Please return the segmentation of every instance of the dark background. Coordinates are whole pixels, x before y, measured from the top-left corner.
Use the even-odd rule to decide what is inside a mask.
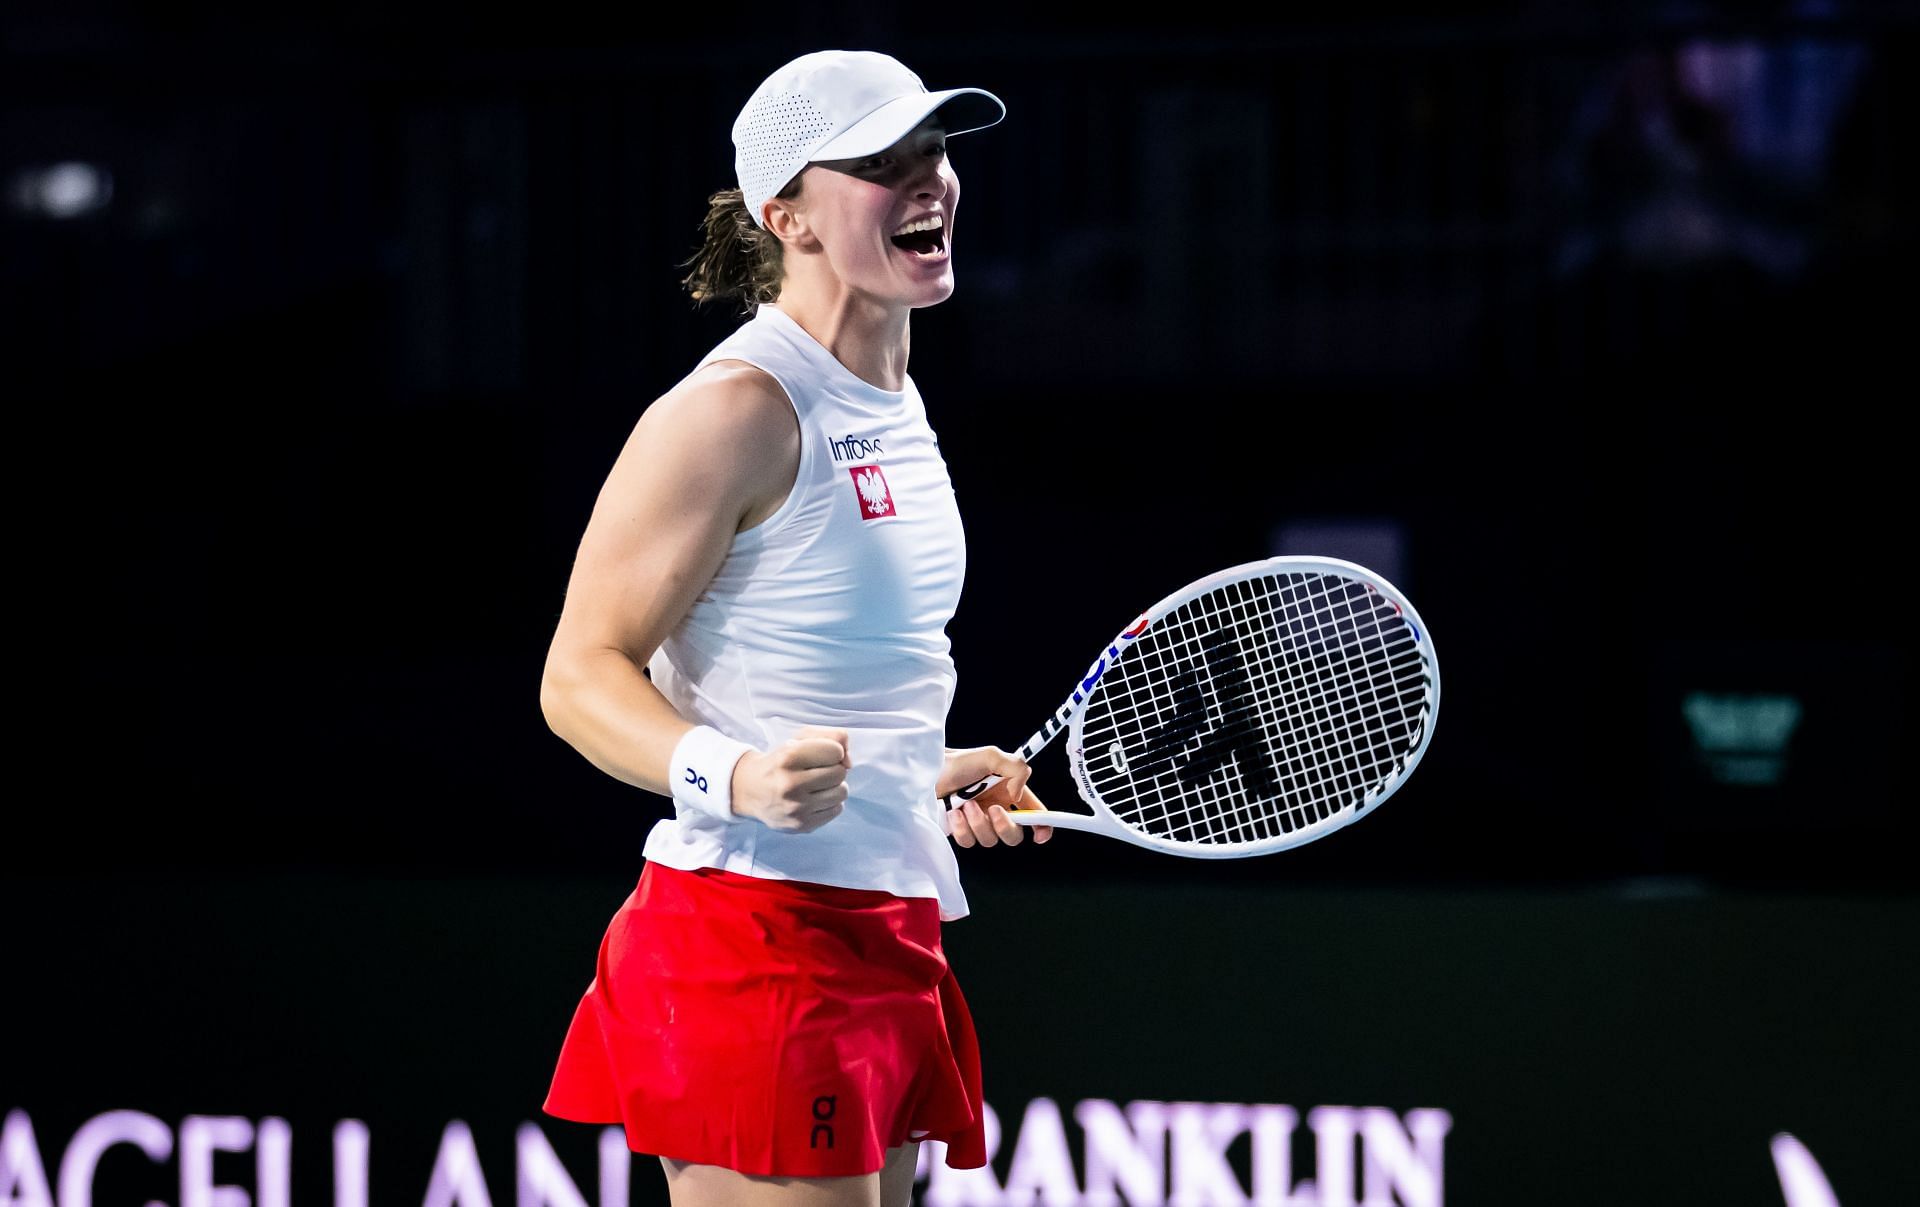
[[[1446,685],[1432,750],[1380,819],[1270,860],[1184,862],[1087,835],[961,857],[977,912],[974,948],[1113,942],[1106,907],[1194,912],[1192,893],[1236,892],[1229,931],[1258,944],[1264,919],[1415,899],[1442,920],[1425,970],[1465,1019],[1500,980],[1473,945],[1558,903],[1610,938],[1588,966],[1596,990],[1692,995],[1654,1050],[1678,1059],[1774,1022],[1825,1050],[1898,1042],[1883,1058],[1809,1062],[1808,1111],[1870,1155],[1917,1069],[1911,1042],[1871,1030],[1912,998],[1911,627],[1903,620],[1916,241],[1914,5],[1838,3],[1365,5],[1224,15],[830,5],[805,11],[339,6],[268,9],[31,2],[0,15],[0,344],[10,419],[23,760],[0,840],[9,942],[29,954],[7,991],[13,1041],[66,1051],[85,1029],[51,1004],[56,983],[126,1003],[182,1000],[180,971],[239,959],[227,930],[153,921],[157,901],[356,900],[428,885],[546,908],[569,971],[515,985],[529,1017],[563,1021],[662,804],[599,773],[545,728],[537,685],[575,547],[603,477],[636,418],[739,319],[691,307],[677,284],[709,192],[733,183],[729,124],[757,81],[792,56],[831,45],[889,50],[936,88],[976,84],[1007,102],[1006,122],[953,142],[964,195],[953,299],[916,316],[913,363],[968,523],[970,581],[954,624],[953,744],[1018,744],[1105,640],[1144,606],[1199,574],[1280,551],[1291,533],[1364,530],[1397,540],[1394,574],[1434,631]],[[1492,1091],[1469,1070],[1431,1067],[1377,1093],[1330,1075],[1257,1098],[1229,1074],[1167,1084],[1145,1064],[1137,1084],[1018,1085],[1036,1095],[1441,1105]],[[1682,709],[1694,694],[1798,707],[1784,747],[1734,746],[1769,782],[1727,782]],[[393,994],[430,993],[439,963],[411,960],[428,918],[412,905],[306,968],[314,976],[390,959]],[[80,1054],[77,1081],[30,1063],[8,1100],[78,1120],[150,1091]],[[1704,911],[1740,935],[1726,973],[1641,945],[1647,908]],[[1783,918],[1834,920],[1792,941],[1830,961],[1814,1001],[1761,957]],[[1584,1032],[1543,936],[1522,944],[1548,1031]],[[393,1037],[377,1013],[314,1041],[281,1084]],[[62,217],[35,190],[55,163],[96,164],[111,191]],[[542,1065],[560,1038],[464,1020],[443,1025]],[[976,994],[1015,998],[1031,966],[977,954]],[[272,1048],[229,1002],[200,1040],[238,1034],[234,1068]],[[1591,1064],[1623,1103],[1668,1059]],[[1489,1202],[1540,1198],[1546,1182],[1481,1174],[1464,1185]],[[1044,754],[1034,784],[1057,807],[1075,800],[1060,753]],[[210,1074],[208,1093],[243,1115],[283,1109]],[[1877,1191],[1909,1163],[1860,1157],[1854,1183]],[[1062,936],[1017,939],[1012,916],[1057,911]],[[1546,1080],[1524,1102],[1569,1111],[1573,1081]],[[153,964],[137,988],[114,974],[131,943]],[[1713,1064],[1711,1102],[1755,1102]],[[1364,960],[1370,931],[1326,940]]]

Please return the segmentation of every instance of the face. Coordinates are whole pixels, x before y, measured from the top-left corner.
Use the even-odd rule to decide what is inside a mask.
[[[892,303],[921,308],[943,300],[952,293],[951,244],[960,184],[946,156],[946,136],[935,114],[887,150],[864,158],[820,162],[809,166],[800,201],[808,230],[819,244],[838,279],[852,289]],[[900,235],[908,226],[927,228]]]

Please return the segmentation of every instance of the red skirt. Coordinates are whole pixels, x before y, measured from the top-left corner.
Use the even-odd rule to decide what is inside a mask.
[[[880,892],[749,877],[717,869],[683,871],[648,862],[633,893],[614,915],[600,948],[596,974],[572,1018],[543,1111],[569,1121],[623,1124],[630,1150],[757,1175],[812,1177],[861,1175],[881,1169],[886,1149],[920,1138],[946,1142],[948,1165],[969,1169],[986,1164],[978,1048],[970,1014],[942,951],[937,901]]]

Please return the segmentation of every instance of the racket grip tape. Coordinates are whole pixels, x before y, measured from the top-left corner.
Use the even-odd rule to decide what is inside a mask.
[[[974,799],[1003,778],[997,775],[991,775],[986,778],[970,786],[955,791],[944,798],[944,802],[949,810]]]

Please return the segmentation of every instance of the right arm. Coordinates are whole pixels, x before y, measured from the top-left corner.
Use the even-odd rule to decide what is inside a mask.
[[[671,797],[667,773],[676,744],[695,724],[680,715],[641,670],[718,571],[736,533],[771,516],[792,488],[798,467],[799,437],[794,414],[779,385],[763,372],[736,362],[720,362],[693,376],[643,412],[600,492],[577,553],[541,683],[541,709],[551,729],[596,766],[625,783]],[[733,767],[733,811],[783,830],[811,830],[836,815],[845,801],[846,734],[814,730],[767,752],[748,753]]]

